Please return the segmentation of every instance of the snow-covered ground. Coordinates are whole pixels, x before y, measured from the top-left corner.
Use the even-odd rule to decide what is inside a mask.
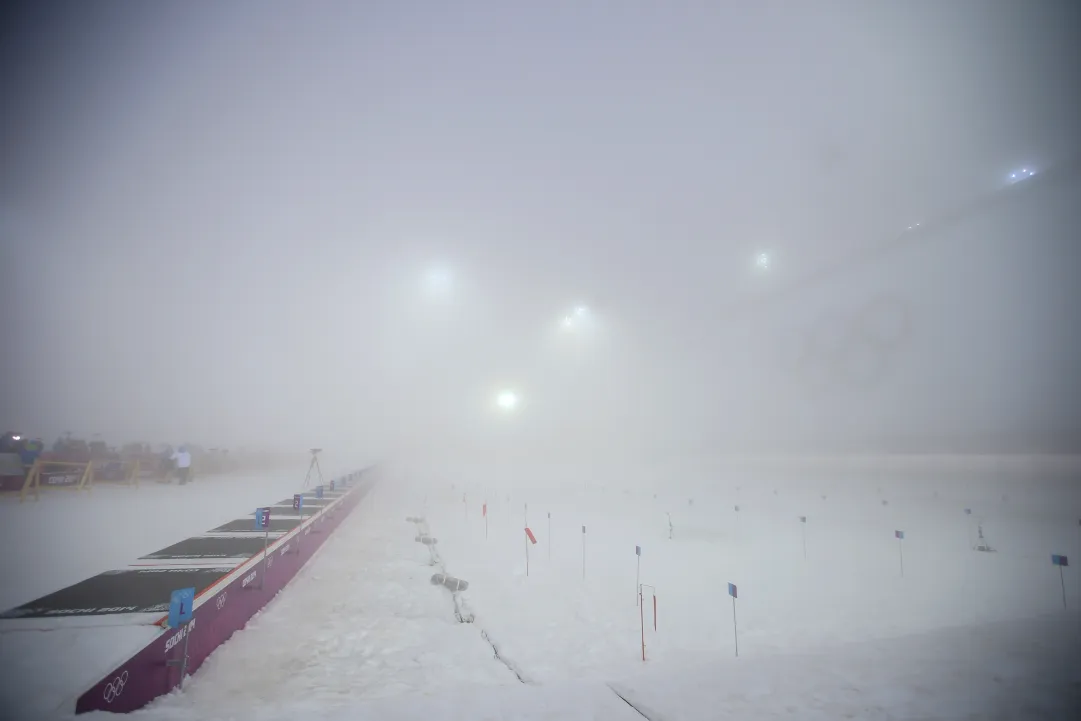
[[[253,511],[256,506],[280,500],[302,489],[306,468],[293,471],[200,477],[189,486],[144,481],[136,488],[115,484],[98,483],[91,491],[44,491],[41,500],[19,503],[16,497],[0,498],[0,530],[8,552],[0,555],[0,610],[6,610],[102,572],[125,566],[137,558]]]
[[[848,481],[704,480],[689,468],[655,484],[620,474],[574,478],[533,472],[534,479],[415,469],[386,473],[378,489],[353,513],[291,586],[209,660],[184,688],[135,715],[138,719],[187,721],[236,718],[431,719],[576,719],[861,718],[1070,718],[1081,706],[1081,562],[1081,493],[1076,485],[985,482],[976,477],[939,484],[870,477]],[[456,602],[475,622],[459,624],[451,592],[430,583],[432,573],[443,570],[470,582]],[[657,588],[658,629],[653,631],[651,595],[640,617],[635,595],[636,545],[642,546],[641,581]],[[218,515],[183,521],[149,551],[219,521]],[[438,566],[415,537],[414,515],[424,515],[437,544]],[[1063,591],[1051,553],[1072,556],[1064,577],[1068,610],[1063,611]],[[221,494],[192,487],[193,516]],[[727,583],[737,583],[738,659]],[[996,554],[973,553],[978,522]],[[531,545],[526,577],[526,506],[537,545]],[[46,530],[30,523],[27,538],[46,539]],[[641,662],[641,618],[645,621],[646,663]],[[265,497],[236,499],[241,511]],[[487,539],[480,504],[488,503]],[[906,531],[903,550],[893,531]],[[95,515],[73,522],[85,529]]]

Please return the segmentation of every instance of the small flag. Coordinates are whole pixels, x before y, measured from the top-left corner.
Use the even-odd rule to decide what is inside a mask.
[[[530,542],[535,545],[537,541],[532,531],[526,526],[525,532]]]
[[[737,585],[730,583],[728,583],[728,593],[733,599],[738,597]]]
[[[895,533],[895,538],[900,539],[898,540],[903,540],[905,537],[904,531],[900,530],[896,530]]]
[[[800,516],[799,519],[801,523],[806,523],[807,521],[807,517],[805,516]]]
[[[482,516],[486,517],[487,513],[487,504],[485,503],[483,504],[482,505]]]
[[[1052,556],[1052,564],[1058,566],[1065,567],[1069,567],[1067,556],[1054,554]]]
[[[582,533],[585,534],[586,532],[586,527],[584,524],[582,527]]]
[[[735,512],[739,512],[740,511],[740,507],[739,505],[735,505],[734,508]]]
[[[551,514],[549,511],[547,514],[547,518],[549,519],[551,518]]]
[[[641,547],[637,545],[635,547],[635,552],[637,556],[641,556]]]
[[[965,507],[964,512],[966,515],[971,515],[971,508],[966,508]]]

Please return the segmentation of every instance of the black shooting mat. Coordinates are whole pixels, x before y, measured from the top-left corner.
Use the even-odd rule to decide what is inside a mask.
[[[195,588],[197,594],[233,571],[233,567],[192,569],[182,568],[117,570],[105,572],[0,614],[4,619],[99,615],[121,613],[138,613],[167,612],[172,591],[185,588]]]
[[[139,559],[204,559],[227,558],[246,558],[262,553],[264,546],[264,538],[261,534],[253,536],[231,537],[193,537],[141,557]]]
[[[272,508],[269,529],[256,529],[254,513],[249,517],[233,520],[211,530],[210,532],[243,532],[248,531],[261,534],[266,530],[273,531],[287,531],[297,527],[300,523],[300,517],[282,518],[280,514],[276,516]]]

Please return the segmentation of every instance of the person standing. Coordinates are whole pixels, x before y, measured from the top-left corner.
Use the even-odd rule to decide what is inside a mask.
[[[180,446],[172,456],[175,466],[180,485],[184,485],[189,482],[191,475],[191,455],[186,446]]]

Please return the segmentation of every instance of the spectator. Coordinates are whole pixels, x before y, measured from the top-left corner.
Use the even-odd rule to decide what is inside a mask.
[[[184,485],[189,482],[191,475],[191,455],[185,446],[180,446],[172,456],[172,460],[176,463],[176,470],[180,485]]]
[[[21,453],[21,463],[28,469],[33,466],[38,457],[43,450],[44,446],[42,439],[27,440]]]

